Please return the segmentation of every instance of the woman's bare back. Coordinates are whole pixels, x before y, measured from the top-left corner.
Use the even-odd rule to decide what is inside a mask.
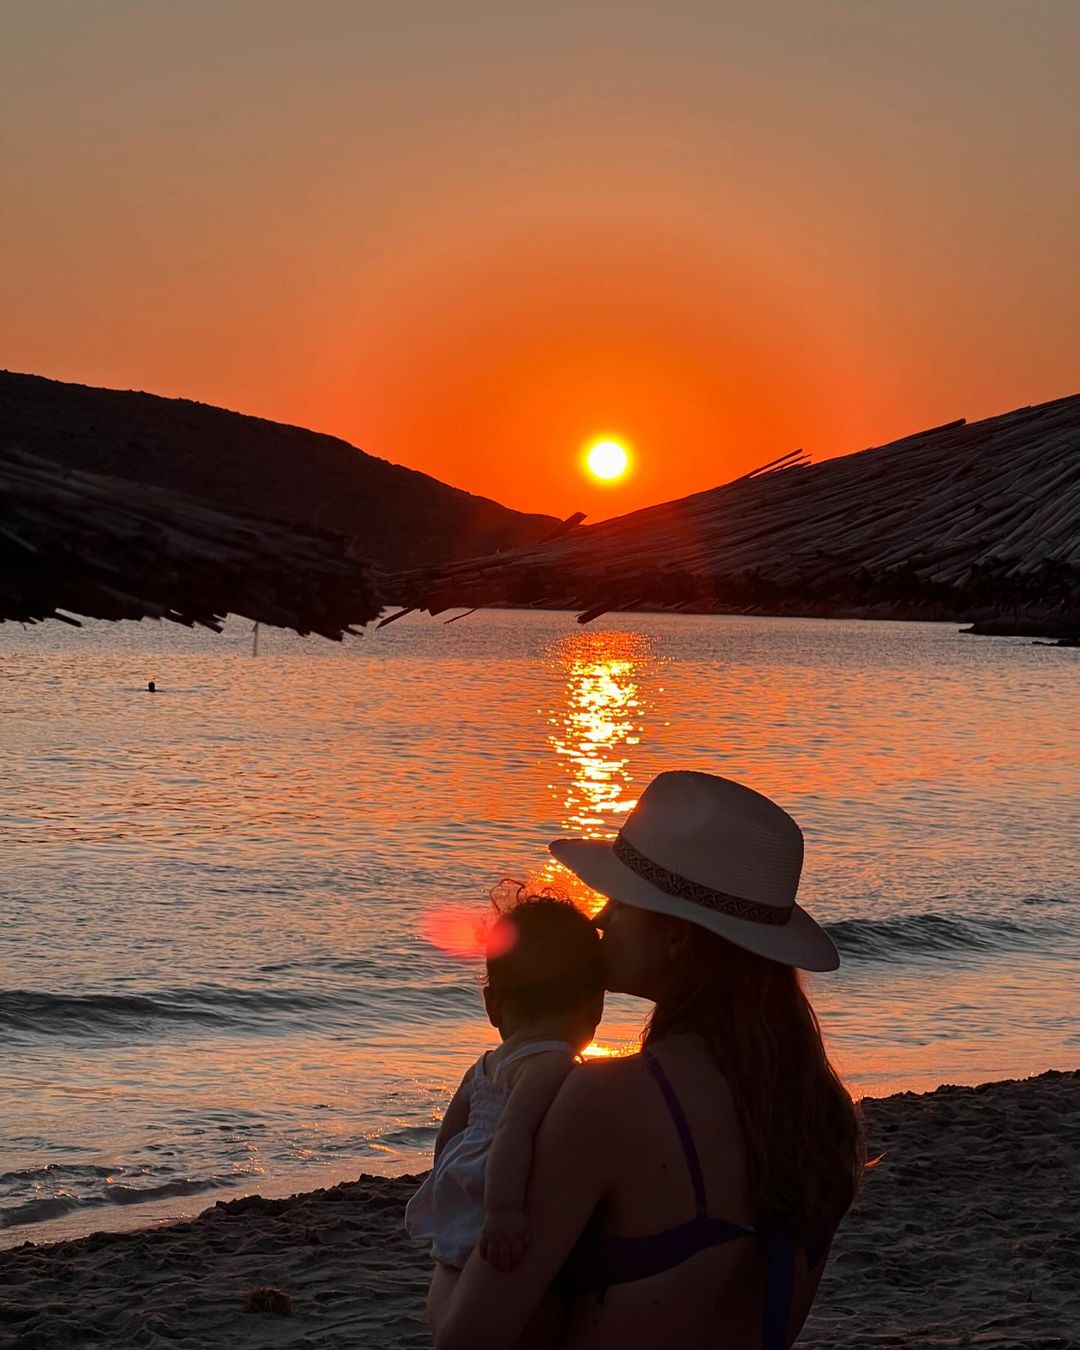
[[[486,1350],[524,1344],[537,1350],[536,1327],[526,1328],[532,1310],[539,1310],[553,1284],[563,1296],[566,1315],[558,1334],[549,1325],[550,1346],[566,1350],[666,1350],[673,1344],[689,1350],[713,1350],[720,1341],[733,1350],[761,1350],[765,1263],[761,1242],[753,1232],[705,1246],[666,1268],[634,1279],[610,1279],[604,1291],[574,1277],[585,1272],[574,1245],[581,1237],[656,1238],[695,1218],[695,1191],[679,1129],[644,1055],[591,1064],[572,1070],[539,1132],[527,1205],[534,1240],[521,1267],[505,1276],[489,1271],[474,1254],[459,1280],[436,1276],[429,1308],[439,1350]],[[654,1043],[650,1049],[679,1103],[700,1164],[707,1214],[732,1226],[752,1227],[745,1149],[729,1087],[700,1036],[681,1033]],[[792,1340],[810,1305],[820,1270],[809,1273],[797,1264],[794,1302],[789,1328]]]
[[[607,1350],[632,1344],[644,1350],[654,1346],[716,1347],[720,1333],[732,1350],[760,1350],[765,1268],[762,1244],[752,1234],[702,1249],[672,1268],[609,1287],[600,1298],[596,1290],[580,1290],[572,1301],[565,1350]],[[611,1181],[607,1195],[594,1221],[604,1233],[626,1238],[661,1234],[693,1219],[696,1206],[692,1175],[672,1112],[642,1055],[597,1066],[594,1071],[605,1076],[602,1090],[611,1147],[605,1166]],[[745,1147],[730,1090],[701,1037],[690,1034],[669,1037],[651,1049],[686,1119],[700,1166],[708,1215],[752,1228]],[[793,1336],[809,1308],[820,1272],[807,1273],[804,1261],[798,1264],[791,1332]],[[619,1121],[633,1121],[633,1129],[618,1129]]]

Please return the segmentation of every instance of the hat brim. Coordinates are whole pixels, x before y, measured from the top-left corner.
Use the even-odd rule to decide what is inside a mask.
[[[744,949],[782,964],[814,972],[837,970],[840,963],[836,946],[821,926],[800,906],[794,904],[790,920],[782,925],[762,924],[703,909],[689,901],[673,897],[639,876],[616,857],[609,841],[566,838],[552,841],[548,847],[552,855],[592,889],[620,903],[679,918],[705,928]]]

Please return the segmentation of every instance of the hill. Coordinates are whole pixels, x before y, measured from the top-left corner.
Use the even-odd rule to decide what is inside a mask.
[[[59,382],[42,377],[0,371],[0,454],[16,448],[75,468],[174,491],[211,506],[353,535],[355,551],[381,569],[396,570],[493,553],[542,538],[558,523],[554,517],[519,513],[488,499],[459,490],[425,474],[379,459],[335,437],[187,400]]]

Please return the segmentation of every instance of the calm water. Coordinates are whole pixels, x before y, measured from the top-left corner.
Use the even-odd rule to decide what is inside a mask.
[[[561,833],[610,834],[654,772],[674,765],[721,772],[775,796],[805,827],[808,847],[802,899],[835,935],[844,968],[811,984],[836,1061],[860,1093],[982,1080],[1080,1064],[1080,653],[958,634],[955,626],[625,615],[582,630],[565,614],[488,613],[451,624],[411,618],[342,646],[265,631],[253,659],[249,624],[234,623],[222,637],[158,625],[0,626],[0,803],[5,821],[0,930],[0,1243],[52,1237],[196,1210],[245,1188],[270,1193],[425,1165],[441,1107],[463,1068],[493,1037],[481,1018],[476,960],[462,955],[499,877],[566,882],[546,860],[545,841]],[[619,1047],[635,1038],[644,1006],[613,998],[597,1041]]]

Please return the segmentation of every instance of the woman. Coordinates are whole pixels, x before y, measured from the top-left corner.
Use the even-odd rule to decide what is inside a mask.
[[[540,1128],[529,1186],[530,1247],[522,1264],[510,1273],[498,1273],[474,1255],[458,1278],[436,1279],[429,1307],[438,1350],[510,1350],[527,1331],[535,1344],[553,1288],[563,1299],[566,1321],[548,1342],[568,1350],[706,1350],[784,1350],[797,1336],[813,1301],[836,1226],[851,1202],[862,1167],[861,1137],[853,1103],[827,1061],[816,1019],[795,970],[834,970],[839,961],[829,936],[795,902],[803,851],[801,830],[777,804],[737,783],[698,772],[662,773],[648,786],[615,841],[557,840],[552,855],[612,901],[600,915],[607,987],[654,1001],[640,1056],[590,1063],[570,1073]]]

